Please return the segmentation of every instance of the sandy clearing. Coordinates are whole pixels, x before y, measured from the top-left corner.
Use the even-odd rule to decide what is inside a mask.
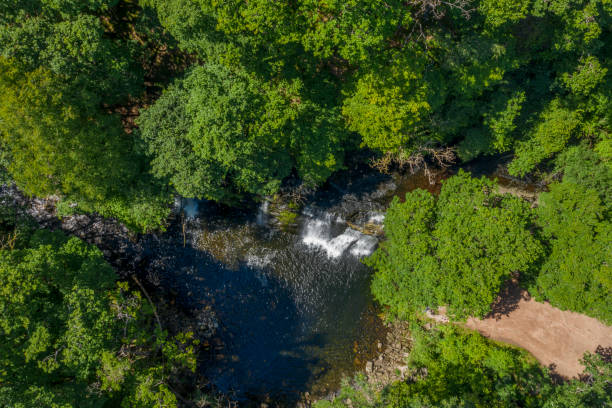
[[[527,350],[544,365],[552,367],[555,373],[567,378],[576,377],[584,370],[579,360],[586,351],[594,352],[598,346],[607,347],[612,346],[612,327],[606,325],[593,318],[581,314],[560,310],[547,303],[535,302],[526,291],[513,285],[506,289],[501,302],[495,306],[491,315],[482,320],[472,318],[467,321],[467,327],[477,330],[482,334],[490,338],[515,345]]]

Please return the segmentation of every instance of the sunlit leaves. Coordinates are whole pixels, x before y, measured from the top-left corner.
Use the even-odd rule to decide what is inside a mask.
[[[532,170],[539,163],[545,159],[551,158],[554,154],[562,151],[570,139],[580,122],[580,117],[576,112],[563,107],[564,106],[557,100],[552,102],[548,108],[542,113],[535,128],[529,133],[529,137],[526,141],[519,143],[516,149],[517,158],[513,161],[509,167],[509,173],[517,175],[523,175]]]
[[[168,177],[180,193],[186,196],[206,198],[224,202],[231,202],[246,194],[266,195],[276,192],[282,181],[295,167],[303,179],[313,184],[323,181],[342,164],[342,144],[346,136],[336,116],[326,108],[307,98],[301,81],[266,82],[241,69],[229,69],[221,65],[209,64],[193,69],[185,79],[172,85],[153,106],[143,113],[139,121],[143,138],[147,142],[156,174],[161,177]]]
[[[91,212],[95,211],[107,216],[116,217],[134,229],[145,230],[159,227],[168,213],[168,196],[159,191],[154,191],[156,187],[141,170],[145,164],[142,158],[135,150],[134,141],[124,135],[119,117],[101,113],[92,101],[85,99],[89,94],[65,87],[63,80],[47,69],[40,68],[28,73],[21,64],[0,58],[0,91],[4,97],[0,100],[0,141],[8,157],[7,170],[19,187],[29,194],[43,197],[56,194],[70,203],[76,202],[79,210]]]
[[[612,289],[612,224],[607,216],[605,207],[598,195],[597,191],[575,183],[569,180],[551,185],[550,192],[541,194],[541,204],[538,210],[538,221],[551,245],[551,252],[543,267],[532,292],[558,307],[587,314],[608,323],[612,322],[612,307],[609,300]]]
[[[393,314],[408,318],[428,307],[448,306],[449,315],[460,318],[486,315],[501,286],[513,273],[530,271],[532,265],[542,254],[541,244],[530,233],[531,218],[527,204],[518,198],[496,194],[494,183],[485,179],[473,179],[463,172],[445,181],[440,197],[436,200],[428,193],[418,190],[407,194],[405,203],[394,200],[385,219],[385,231],[388,238],[367,262],[377,270],[372,285],[373,294],[382,303],[389,306]]]
[[[0,405],[15,407],[60,407],[64,408],[101,407],[176,407],[177,399],[166,382],[169,374],[183,369],[195,370],[194,347],[197,343],[188,332],[172,338],[158,329],[153,330],[150,308],[138,293],[131,292],[125,283],[115,284],[116,276],[98,249],[76,238],[69,238],[59,232],[36,231],[20,248],[0,250],[0,334],[3,340],[0,344]]]

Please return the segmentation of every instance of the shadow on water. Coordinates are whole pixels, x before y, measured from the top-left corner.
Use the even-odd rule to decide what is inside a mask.
[[[333,260],[324,252],[306,246],[297,234],[274,231],[235,219],[222,225],[216,224],[208,228],[206,220],[194,220],[189,223],[186,243],[183,247],[181,225],[176,225],[163,236],[151,236],[146,244],[148,251],[147,280],[173,293],[177,302],[187,310],[193,311],[211,305],[221,323],[217,333],[223,345],[200,364],[203,373],[219,391],[233,396],[244,405],[258,401],[272,401],[292,407],[306,390],[313,395],[323,395],[335,389],[343,376],[349,376],[366,361],[357,358],[359,353],[371,352],[369,345],[375,343],[382,330],[377,324],[376,313],[369,291],[370,271],[355,257],[348,253]],[[231,249],[230,253],[215,253],[217,247]]]
[[[222,324],[219,334],[224,344],[224,349],[211,355],[211,360],[204,362],[203,371],[223,393],[235,394],[240,399],[250,395],[260,397],[267,394],[273,394],[277,397],[294,398],[306,389],[306,384],[311,380],[312,374],[308,367],[318,364],[315,358],[304,353],[305,346],[318,346],[324,341],[316,335],[304,336],[302,328],[304,323],[297,309],[292,295],[286,285],[262,268],[241,265],[236,269],[228,268],[213,259],[209,254],[190,245],[176,245],[176,239],[159,241],[149,269],[156,276],[149,276],[149,280],[157,281],[161,286],[175,293],[177,301],[185,308],[191,310],[212,304]],[[279,381],[279,375],[287,377],[285,381]]]

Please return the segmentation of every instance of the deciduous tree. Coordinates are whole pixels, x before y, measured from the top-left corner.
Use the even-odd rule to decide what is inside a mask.
[[[138,292],[130,291],[126,283],[115,284],[117,277],[98,249],[76,238],[69,238],[59,232],[35,231],[20,247],[0,250],[0,398],[0,405],[19,408],[50,407],[177,407],[177,398],[170,388],[171,375],[182,369],[195,369],[194,347],[188,333],[172,338],[154,326],[151,309]]]
[[[373,295],[383,304],[389,306],[391,314],[411,319],[415,312],[421,312],[427,307],[448,306],[448,313],[453,317],[484,316],[489,312],[502,284],[515,273],[531,274],[532,264],[543,254],[541,245],[531,232],[532,219],[527,203],[515,197],[497,194],[495,183],[485,179],[473,179],[463,171],[444,182],[440,195],[437,199],[425,191],[417,190],[407,194],[404,203],[395,198],[388,211],[385,220],[385,232],[387,239],[366,262],[376,270],[372,284]]]

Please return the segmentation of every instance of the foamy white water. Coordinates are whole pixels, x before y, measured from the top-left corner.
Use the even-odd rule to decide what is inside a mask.
[[[196,218],[198,215],[198,204],[197,200],[188,198],[189,199],[183,199],[184,201],[183,210],[187,218]]]
[[[269,216],[268,214],[269,204],[269,200],[268,202],[267,200],[263,202],[259,208],[257,215],[256,220],[257,225],[261,226],[265,226],[267,224]]]
[[[368,223],[379,224],[383,224],[384,222],[385,214],[383,213],[375,212],[371,212],[369,218]]]
[[[361,236],[357,242],[353,244],[350,250],[350,253],[355,256],[358,257],[368,256],[373,253],[376,248],[378,241],[375,237],[363,234]]]
[[[376,238],[364,234],[351,228],[347,227],[340,235],[332,236],[332,223],[341,224],[342,221],[335,220],[331,214],[326,213],[320,217],[306,221],[302,235],[302,242],[309,246],[319,248],[325,251],[328,257],[333,258],[337,258],[343,255],[347,250],[351,255],[359,257],[368,255],[372,253],[378,242]]]

